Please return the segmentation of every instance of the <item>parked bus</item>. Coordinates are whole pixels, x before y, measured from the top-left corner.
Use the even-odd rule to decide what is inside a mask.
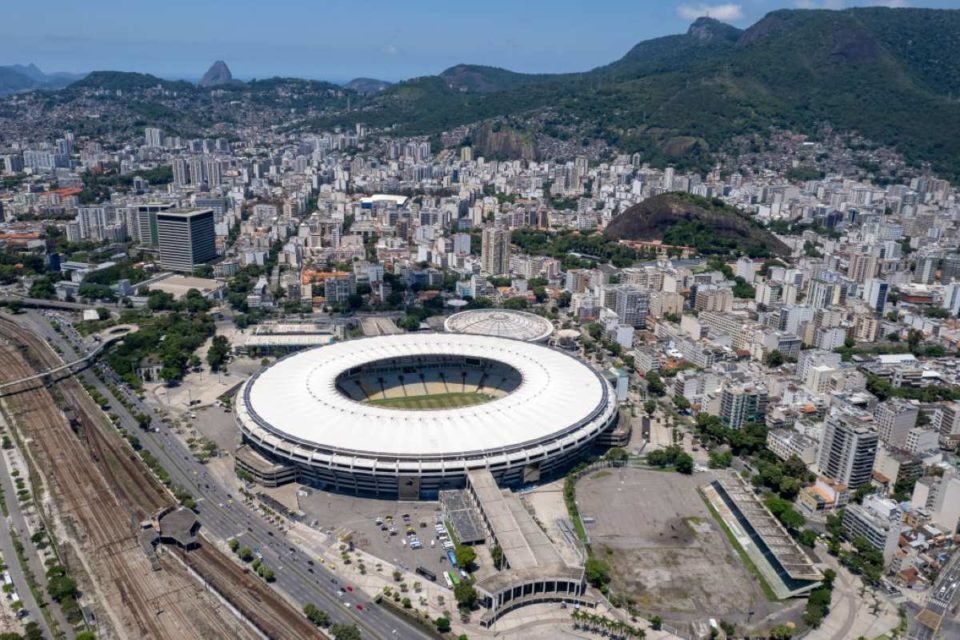
[[[416,573],[434,582],[436,581],[436,574],[433,572],[421,566],[417,566],[415,570]]]

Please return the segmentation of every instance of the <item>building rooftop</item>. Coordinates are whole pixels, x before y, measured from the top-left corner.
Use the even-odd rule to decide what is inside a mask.
[[[448,332],[501,337],[533,342],[545,341],[554,332],[554,326],[549,320],[536,314],[504,309],[479,309],[466,311],[451,315],[444,323],[444,329]]]

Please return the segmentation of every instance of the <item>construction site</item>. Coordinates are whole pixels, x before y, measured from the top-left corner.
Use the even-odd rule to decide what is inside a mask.
[[[55,537],[60,562],[78,582],[83,606],[91,611],[100,638],[197,638],[322,637],[317,629],[261,580],[199,536],[189,552],[173,546],[144,544],[144,524],[177,504],[172,494],[159,482],[78,381],[70,375],[50,384],[39,378],[4,389],[0,406],[28,462],[47,530]],[[49,345],[7,318],[0,318],[0,382],[12,382],[63,364]]]

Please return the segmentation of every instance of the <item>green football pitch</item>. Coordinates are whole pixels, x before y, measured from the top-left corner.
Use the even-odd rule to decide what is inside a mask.
[[[436,410],[449,409],[482,404],[494,399],[492,395],[476,392],[456,392],[454,393],[446,393],[388,398],[368,400],[369,404],[396,409],[419,410]]]

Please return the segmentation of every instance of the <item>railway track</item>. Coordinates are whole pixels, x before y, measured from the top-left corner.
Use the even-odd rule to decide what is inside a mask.
[[[28,437],[37,468],[44,470],[44,477],[69,536],[84,554],[86,573],[93,581],[98,597],[120,637],[157,638],[219,637],[254,638],[255,634],[221,606],[182,568],[168,567],[166,571],[154,572],[137,539],[137,519],[173,501],[116,435],[106,430],[113,430],[77,381],[73,379],[57,383],[58,403],[47,389],[33,381],[20,384],[4,395],[3,404],[22,434]],[[8,321],[0,321],[0,334],[8,340],[0,345],[0,380],[16,380],[28,376],[30,371],[56,357],[34,336]],[[74,406],[81,424],[80,433],[74,433],[58,405],[64,403]]]
[[[231,603],[246,614],[253,624],[267,636],[273,638],[322,638],[316,627],[298,612],[294,615],[284,614],[283,610],[288,607],[274,591],[263,589],[261,580],[219,552],[207,546],[202,546],[198,549],[187,553],[178,552],[186,563],[205,578],[217,591],[223,593],[228,590],[231,595]]]

